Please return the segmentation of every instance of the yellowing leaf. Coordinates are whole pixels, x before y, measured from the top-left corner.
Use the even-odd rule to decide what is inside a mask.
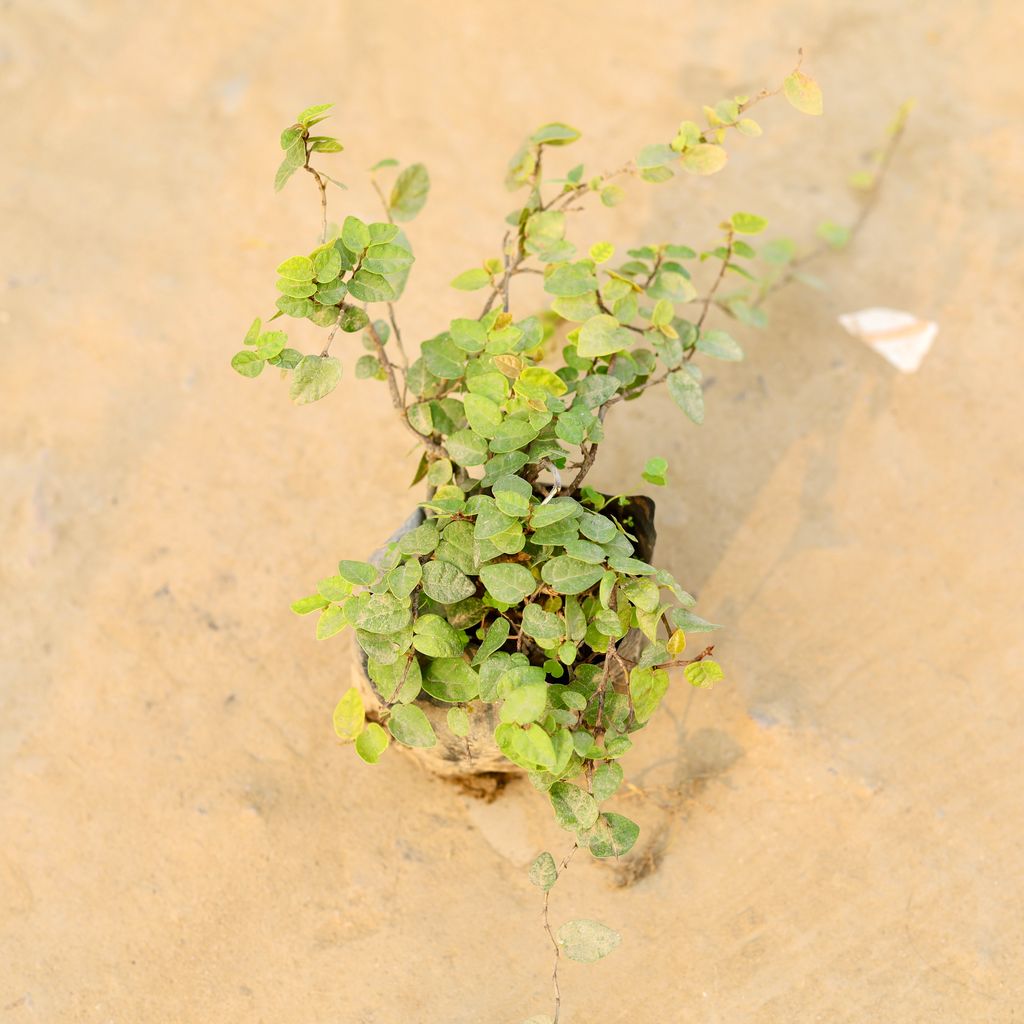
[[[724,167],[728,159],[726,151],[720,146],[706,143],[702,143],[685,150],[681,156],[681,164],[687,172],[703,175],[709,175],[715,173]]]
[[[365,713],[361,697],[358,691],[353,687],[348,690],[339,701],[333,713],[333,723],[336,734],[342,739],[348,741],[354,740],[363,730],[365,725]]]
[[[784,95],[791,105],[798,110],[809,115],[821,115],[823,111],[823,99],[820,87],[814,79],[800,71],[795,71],[784,80]]]

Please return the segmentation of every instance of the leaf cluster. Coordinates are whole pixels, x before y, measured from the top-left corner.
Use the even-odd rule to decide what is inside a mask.
[[[293,610],[317,615],[317,636],[324,640],[351,626],[385,710],[381,722],[368,721],[357,690],[346,692],[334,714],[335,730],[366,762],[376,762],[392,741],[417,748],[437,743],[433,728],[415,702],[423,694],[450,705],[448,728],[465,737],[481,705],[494,705],[499,722],[493,738],[502,752],[548,794],[557,820],[597,857],[618,857],[634,845],[636,825],[601,806],[622,780],[618,762],[664,698],[675,666],[691,686],[709,687],[723,676],[709,649],[685,659],[687,634],[719,628],[693,613],[694,600],[671,575],[638,557],[629,498],[603,496],[583,483],[603,441],[607,410],[661,384],[688,418],[699,425],[706,411],[699,357],[730,362],[744,358],[739,343],[708,315],[716,310],[747,324],[764,325],[760,300],[799,260],[794,244],[778,239],[757,251],[750,239],[766,229],[764,217],[740,211],[720,223],[721,239],[704,248],[679,240],[640,244],[619,256],[607,240],[580,251],[571,238],[572,217],[590,195],[611,206],[625,198],[621,176],[658,184],[682,172],[711,175],[726,166],[729,137],[762,134],[749,109],[777,92],[805,113],[821,113],[820,90],[798,66],[778,89],[705,106],[703,124],[684,120],[669,139],[649,145],[618,172],[590,174],[581,163],[554,177],[548,164],[582,135],[562,121],[542,125],[522,142],[508,164],[505,185],[519,196],[499,252],[453,278],[454,289],[484,293],[483,310],[451,320],[407,358],[395,313],[415,257],[403,228],[427,202],[431,180],[423,164],[381,160],[370,169],[385,215],[379,222],[351,214],[329,229],[325,181],[345,188],[312,162],[344,148],[338,139],[312,133],[331,105],[308,107],[282,133],[278,189],[301,167],[320,186],[324,228],[320,246],[278,264],[274,313],[253,322],[231,364],[243,376],[256,377],[268,363],[290,378],[289,395],[299,404],[317,401],[338,387],[344,361],[329,350],[336,335],[356,337],[355,376],[384,382],[405,427],[423,444],[415,479],[430,487],[422,524],[389,547],[379,565],[346,560]],[[547,309],[512,313],[510,283],[528,270],[541,276]],[[281,317],[307,321],[329,333],[319,351],[305,352],[271,322]],[[657,456],[647,461],[641,474],[648,484],[665,486],[669,464]],[[835,225],[822,231],[829,244],[842,243]],[[377,178],[394,173],[389,189]]]

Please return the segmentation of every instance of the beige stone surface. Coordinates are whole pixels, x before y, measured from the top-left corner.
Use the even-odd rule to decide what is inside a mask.
[[[722,94],[777,81],[801,44],[826,93],[826,117],[806,119],[779,103],[763,110],[764,139],[741,141],[722,176],[631,189],[628,204],[587,218],[581,240],[707,242],[722,215],[753,208],[796,237],[854,210],[842,181],[902,99],[920,100],[875,216],[852,250],[817,269],[826,290],[791,289],[775,301],[769,333],[740,330],[748,361],[714,369],[705,427],[692,427],[660,392],[615,413],[594,481],[611,490],[637,486],[637,463],[656,453],[671,460],[672,485],[659,495],[660,559],[698,593],[705,615],[729,624],[718,649],[728,681],[711,693],[676,688],[627,769],[645,794],[627,793],[618,805],[641,820],[658,869],[625,888],[623,869],[579,860],[553,895],[554,917],[595,916],[623,932],[622,948],[600,966],[566,965],[564,1023],[1014,1022],[1024,1006],[1021,400],[1021,12],[1015,3],[785,2],[321,3],[10,0],[0,5],[0,205],[0,337],[5,360],[0,391],[0,1022],[502,1023],[549,1011],[549,953],[523,863],[534,849],[566,847],[542,800],[522,783],[491,805],[475,804],[397,755],[371,771],[333,741],[329,712],[348,680],[347,640],[318,644],[286,607],[341,556],[361,557],[406,516],[413,457],[378,386],[348,376],[331,400],[297,410],[271,376],[243,382],[226,365],[250,319],[269,305],[275,262],[313,242],[317,199],[306,180],[273,195],[277,131],[305,104],[334,99],[346,153],[332,159],[352,190],[333,210],[375,211],[362,169],[384,155],[426,161],[434,178],[430,203],[411,231],[420,258],[401,315],[412,340],[473,306],[445,282],[496,249],[508,201],[499,177],[519,136],[555,117],[585,130],[573,156],[609,168]],[[902,376],[836,325],[836,314],[869,305],[903,308],[940,324],[939,339],[918,374]]]

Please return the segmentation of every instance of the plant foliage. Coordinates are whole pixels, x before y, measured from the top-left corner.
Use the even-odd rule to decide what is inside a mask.
[[[621,759],[677,678],[694,687],[709,688],[724,675],[707,648],[687,658],[687,635],[718,629],[693,612],[694,600],[673,576],[639,557],[629,498],[604,496],[584,484],[603,441],[607,411],[662,384],[688,421],[700,425],[706,413],[701,360],[739,361],[744,351],[720,320],[764,326],[763,301],[814,255],[782,237],[755,248],[768,224],[762,216],[740,210],[724,220],[712,245],[692,247],[688,239],[654,240],[619,253],[609,241],[580,250],[571,237],[572,218],[590,197],[612,207],[625,199],[624,178],[659,184],[678,176],[718,174],[727,166],[729,146],[763,134],[750,109],[777,93],[807,115],[822,113],[821,90],[799,65],[776,90],[724,99],[703,109],[703,123],[687,119],[616,172],[596,173],[577,163],[554,174],[553,164],[581,135],[575,127],[555,121],[528,134],[509,161],[504,185],[516,198],[500,248],[450,279],[453,289],[480,293],[481,307],[449,322],[407,357],[395,313],[415,258],[405,230],[429,199],[430,179],[425,166],[382,159],[372,170],[385,215],[378,221],[349,214],[336,226],[327,221],[327,185],[344,186],[311,163],[313,157],[342,151],[339,139],[313,133],[331,104],[310,107],[282,132],[278,189],[300,168],[315,178],[322,205],[321,243],[278,264],[275,309],[266,322],[254,319],[230,365],[244,377],[257,377],[268,363],[289,378],[289,396],[299,405],[321,400],[336,388],[347,363],[360,378],[383,382],[403,426],[423,448],[416,478],[429,487],[423,523],[389,546],[379,564],[345,560],[292,609],[317,617],[316,636],[325,640],[350,627],[384,703],[379,722],[369,720],[356,689],[344,693],[334,713],[335,731],[367,762],[376,763],[392,742],[421,749],[436,744],[434,729],[415,701],[424,693],[450,706],[446,727],[462,738],[483,705],[496,706],[496,745],[547,794],[557,822],[596,858],[619,858],[634,846],[639,828],[625,816],[602,809],[622,781]],[[556,951],[583,962],[598,959],[618,945],[618,935],[596,922],[579,919],[551,934]],[[527,271],[541,275],[548,309],[513,313],[510,284]],[[311,321],[327,335],[320,349],[305,353],[274,320]],[[531,878],[546,895],[561,870],[547,852],[531,868]],[[641,471],[648,484],[666,485],[669,463],[654,455]],[[828,222],[818,231],[824,247],[844,246],[852,231]],[[329,354],[337,335],[346,336],[343,356]],[[874,186],[889,150],[876,162]]]

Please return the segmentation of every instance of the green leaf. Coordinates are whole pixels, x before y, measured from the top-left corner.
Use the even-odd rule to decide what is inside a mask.
[[[291,317],[300,319],[305,318],[314,313],[316,308],[313,302],[307,298],[299,298],[283,295],[274,303],[280,312]]]
[[[282,331],[270,331],[262,334],[259,339],[255,351],[257,356],[262,359],[272,359],[277,357],[283,350],[287,341],[287,334]]]
[[[664,458],[656,457],[648,460],[642,473],[642,477],[649,482],[662,486],[666,484],[666,476],[668,469],[668,463]]]
[[[470,723],[468,714],[465,708],[460,706],[454,706],[447,711],[447,723],[450,731],[456,736],[463,738],[469,735]]]
[[[814,79],[802,72],[797,71],[786,77],[784,84],[784,95],[791,105],[800,112],[812,115],[821,115],[823,111],[823,99],[820,87]]]
[[[485,326],[479,321],[466,318],[455,318],[450,325],[450,333],[453,343],[464,352],[474,354],[482,351],[487,341],[487,332]]]
[[[736,125],[741,134],[751,137],[759,137],[762,133],[762,128],[756,121],[750,118],[741,118]]]
[[[381,662],[372,655],[368,659],[368,671],[371,679],[384,700],[391,702],[408,703],[416,699],[421,690],[422,674],[418,659],[410,652],[404,656],[401,653],[390,663]]]
[[[595,291],[599,285],[592,269],[586,263],[563,263],[554,266],[550,273],[545,275],[544,289],[550,294],[569,297],[582,295]]]
[[[307,141],[311,144],[310,147],[311,151],[328,153],[339,152],[345,148],[340,141],[334,137],[322,136],[310,136]]]
[[[407,600],[398,599],[392,593],[385,591],[370,596],[361,607],[356,620],[356,626],[363,631],[376,634],[389,634],[397,632],[407,626],[411,619],[411,611]]]
[[[594,825],[598,818],[598,805],[594,797],[580,787],[568,782],[556,782],[549,791],[549,796],[557,821],[563,829],[573,831],[589,828]]]
[[[630,332],[621,326],[616,318],[610,315],[602,313],[588,319],[580,328],[577,349],[578,355],[588,358],[609,355],[629,348],[632,342]]]
[[[339,279],[328,284],[320,286],[314,294],[315,301],[326,306],[333,306],[338,304],[347,294],[348,289],[347,284]]]
[[[367,248],[371,242],[370,232],[366,224],[357,217],[351,215],[346,217],[342,227],[341,238],[346,248],[357,255]]]
[[[452,287],[461,290],[472,291],[485,287],[491,283],[491,278],[489,273],[482,268],[474,268],[457,275],[450,283]]]
[[[284,158],[279,166],[275,176],[274,187],[275,191],[280,191],[296,170],[303,166],[305,159],[305,147],[301,137],[297,137],[293,143],[286,149]]]
[[[343,367],[337,357],[309,355],[303,357],[294,371],[290,388],[290,397],[297,404],[307,404],[321,399],[334,390],[340,381]]]
[[[681,156],[681,164],[687,172],[703,175],[714,174],[725,166],[728,158],[726,150],[720,146],[706,143],[702,143],[686,149]]]
[[[738,232],[745,234],[756,234],[762,232],[767,226],[768,222],[764,217],[749,213],[739,212],[733,214],[731,221],[733,228]]]
[[[382,275],[361,267],[348,282],[348,292],[358,300],[369,302],[378,301],[390,301],[396,298],[397,294],[391,283]]]
[[[342,261],[340,253],[334,245],[329,245],[320,249],[313,256],[313,264],[316,281],[321,284],[326,284],[333,281],[342,271]]]
[[[348,623],[343,608],[337,605],[330,605],[321,612],[316,629],[316,637],[320,640],[327,639],[341,631]]]
[[[430,185],[429,177],[426,167],[421,163],[415,163],[405,168],[398,176],[390,194],[388,206],[393,219],[399,222],[405,222],[413,219],[423,207],[427,199]]]
[[[396,566],[387,574],[388,587],[395,596],[401,599],[409,598],[412,593],[419,584],[422,577],[422,567],[418,559],[413,558]]]
[[[536,397],[543,401],[546,393],[558,398],[567,393],[568,388],[563,379],[549,369],[537,366],[528,366],[522,370],[514,387],[516,393],[529,397]]]
[[[423,681],[423,688],[428,694],[441,701],[451,703],[461,703],[478,698],[480,691],[479,676],[462,657],[434,658],[428,665]]]
[[[536,438],[539,433],[539,429],[532,426],[529,420],[522,416],[509,416],[504,419],[498,427],[489,443],[490,451],[500,454],[517,450],[524,447]]]
[[[677,629],[681,629],[686,633],[712,632],[724,627],[707,621],[684,608],[672,608],[668,613],[669,618]]]
[[[716,358],[727,361],[741,361],[744,357],[742,349],[736,341],[725,331],[715,329],[702,332],[696,344],[697,350]]]
[[[531,883],[546,892],[552,888],[557,881],[558,875],[555,860],[549,852],[545,851],[538,855],[531,865],[529,871],[529,879]]]
[[[674,315],[674,307],[672,302],[668,299],[663,298],[658,301],[651,314],[650,319],[652,324],[656,326],[662,326],[670,324]]]
[[[516,688],[505,700],[501,707],[499,714],[501,722],[525,725],[535,721],[543,715],[546,707],[548,684],[544,682],[524,683]]]
[[[446,336],[442,335],[423,342],[421,349],[428,370],[437,377],[448,380],[455,380],[462,376],[465,371],[467,355],[460,349]]]
[[[283,294],[295,298],[307,298],[315,294],[317,290],[317,286],[315,282],[311,281],[295,281],[284,278],[279,278],[276,283],[276,288]]]
[[[524,729],[513,723],[502,723],[494,730],[495,741],[507,758],[531,771],[551,769],[555,767],[557,759],[551,739],[539,724],[535,723]]]
[[[594,799],[600,803],[614,795],[623,780],[624,773],[620,764],[614,761],[602,762],[595,770],[592,779],[592,792]]]
[[[250,326],[243,340],[243,344],[248,345],[256,345],[261,332],[261,319],[257,316]]]
[[[581,919],[568,922],[560,927],[557,933],[557,940],[562,950],[570,959],[584,963],[596,962],[609,954],[619,945],[621,938],[617,932],[598,922],[592,920]]]
[[[464,396],[463,403],[466,417],[472,429],[483,438],[493,438],[502,420],[502,414],[498,403],[480,394],[469,393]]]
[[[567,518],[579,518],[584,512],[583,507],[574,499],[567,496],[563,496],[554,498],[545,504],[538,505],[534,510],[530,518],[530,524],[534,531],[553,524]]]
[[[335,733],[343,740],[354,740],[363,730],[365,723],[365,713],[363,703],[359,691],[353,687],[348,690],[339,701],[333,712],[333,722]]]
[[[364,355],[357,360],[355,370],[355,376],[359,379],[367,379],[376,377],[380,370],[380,363],[376,356],[370,355]]]
[[[702,389],[700,383],[684,369],[670,373],[667,379],[668,389],[672,398],[691,420],[698,424],[702,424],[704,417],[704,402]]]
[[[253,378],[257,376],[262,372],[265,362],[256,352],[248,349],[240,351],[233,356],[230,364],[234,370],[244,377]]]
[[[541,571],[542,579],[560,594],[576,594],[584,592],[599,582],[604,573],[603,567],[592,565],[563,554],[545,562]]]
[[[342,601],[352,593],[352,585],[338,574],[319,581],[317,585],[318,593],[328,601]]]
[[[356,585],[369,586],[375,582],[378,576],[378,570],[374,566],[367,562],[347,560],[341,560],[338,565],[339,575],[348,582]]]
[[[510,631],[510,625],[507,619],[499,616],[488,629],[471,663],[477,667],[498,650],[507,641]]]
[[[418,616],[414,624],[414,633],[413,646],[421,653],[431,658],[448,658],[457,657],[465,647],[466,640],[463,634],[455,629],[440,616],[432,613]]]
[[[453,564],[435,559],[424,564],[422,568],[422,589],[427,596],[441,604],[452,604],[476,594],[476,586],[464,573]]]
[[[517,604],[533,593],[537,586],[537,581],[527,568],[516,563],[492,563],[481,567],[479,575],[487,591],[495,600],[507,605]]]
[[[640,175],[643,180],[652,183],[661,183],[671,179],[674,175],[672,168],[667,166],[659,166],[645,168],[640,171]]]
[[[639,826],[631,820],[619,814],[609,812],[602,814],[595,826],[582,836],[594,857],[602,859],[622,856],[631,850],[639,835]]]
[[[285,279],[300,282],[311,282],[314,277],[314,266],[312,260],[304,256],[296,256],[286,260],[276,268],[278,276]]]
[[[431,486],[438,487],[450,481],[453,475],[453,469],[452,462],[446,458],[441,458],[430,463],[427,474],[427,481]]]
[[[642,668],[635,668],[630,672],[629,688],[637,721],[642,723],[647,721],[657,708],[668,689],[669,683],[668,673],[664,669]]]
[[[688,665],[684,668],[684,674],[688,682],[695,687],[709,689],[717,682],[724,678],[724,672],[718,663],[708,658]]]
[[[619,204],[625,196],[624,190],[617,184],[608,185],[601,189],[600,196],[602,204],[608,207],[613,207]]]
[[[552,122],[541,127],[530,136],[530,141],[537,144],[561,146],[570,144],[581,137],[581,133],[573,127],[561,122]]]
[[[399,542],[400,551],[407,555],[428,555],[437,547],[439,539],[438,528],[436,522],[428,520],[401,538]]]
[[[565,631],[563,621],[558,615],[545,611],[538,604],[530,603],[523,609],[522,627],[524,632],[535,639],[545,641],[555,641],[563,638]]]
[[[397,225],[387,222],[371,222],[368,227],[372,244],[386,244],[398,239],[398,244],[411,255],[410,248],[404,234]]]
[[[636,159],[636,164],[640,169],[659,167],[674,162],[678,155],[671,147],[665,144],[651,144],[642,148]]]
[[[492,492],[497,508],[506,515],[521,518],[526,516],[529,512],[533,491],[529,483],[520,477],[512,475],[506,475],[495,481],[492,485]]]
[[[299,615],[305,615],[317,610],[327,607],[330,601],[318,593],[310,596],[299,599],[292,603],[291,610]]]
[[[355,747],[357,753],[367,764],[376,764],[390,742],[387,732],[378,724],[374,722],[369,722],[361,733],[356,738]]]
[[[319,115],[333,107],[334,103],[325,103],[308,107],[300,113],[296,119],[298,123],[307,126],[316,119],[319,119]]]
[[[294,369],[301,362],[302,354],[295,349],[285,348],[274,361],[274,365],[284,369]]]
[[[391,735],[399,742],[407,746],[417,748],[428,748],[436,745],[436,736],[424,712],[414,704],[397,704],[392,710],[387,724]]]
[[[393,243],[377,243],[369,246],[363,260],[363,267],[369,271],[382,275],[386,275],[401,272],[411,265],[414,258],[411,252],[403,246]]]
[[[486,440],[474,431],[470,429],[462,429],[452,434],[448,439],[446,445],[452,460],[460,466],[467,467],[482,465],[487,461],[488,453],[488,445]]]
[[[658,273],[651,285],[647,288],[646,293],[650,298],[665,299],[673,303],[682,303],[690,301],[696,296],[696,289],[692,282],[682,274],[672,271],[664,270]]]
[[[585,512],[580,519],[580,530],[583,535],[598,544],[608,544],[617,536],[618,532],[614,522],[607,517],[597,513]]]

